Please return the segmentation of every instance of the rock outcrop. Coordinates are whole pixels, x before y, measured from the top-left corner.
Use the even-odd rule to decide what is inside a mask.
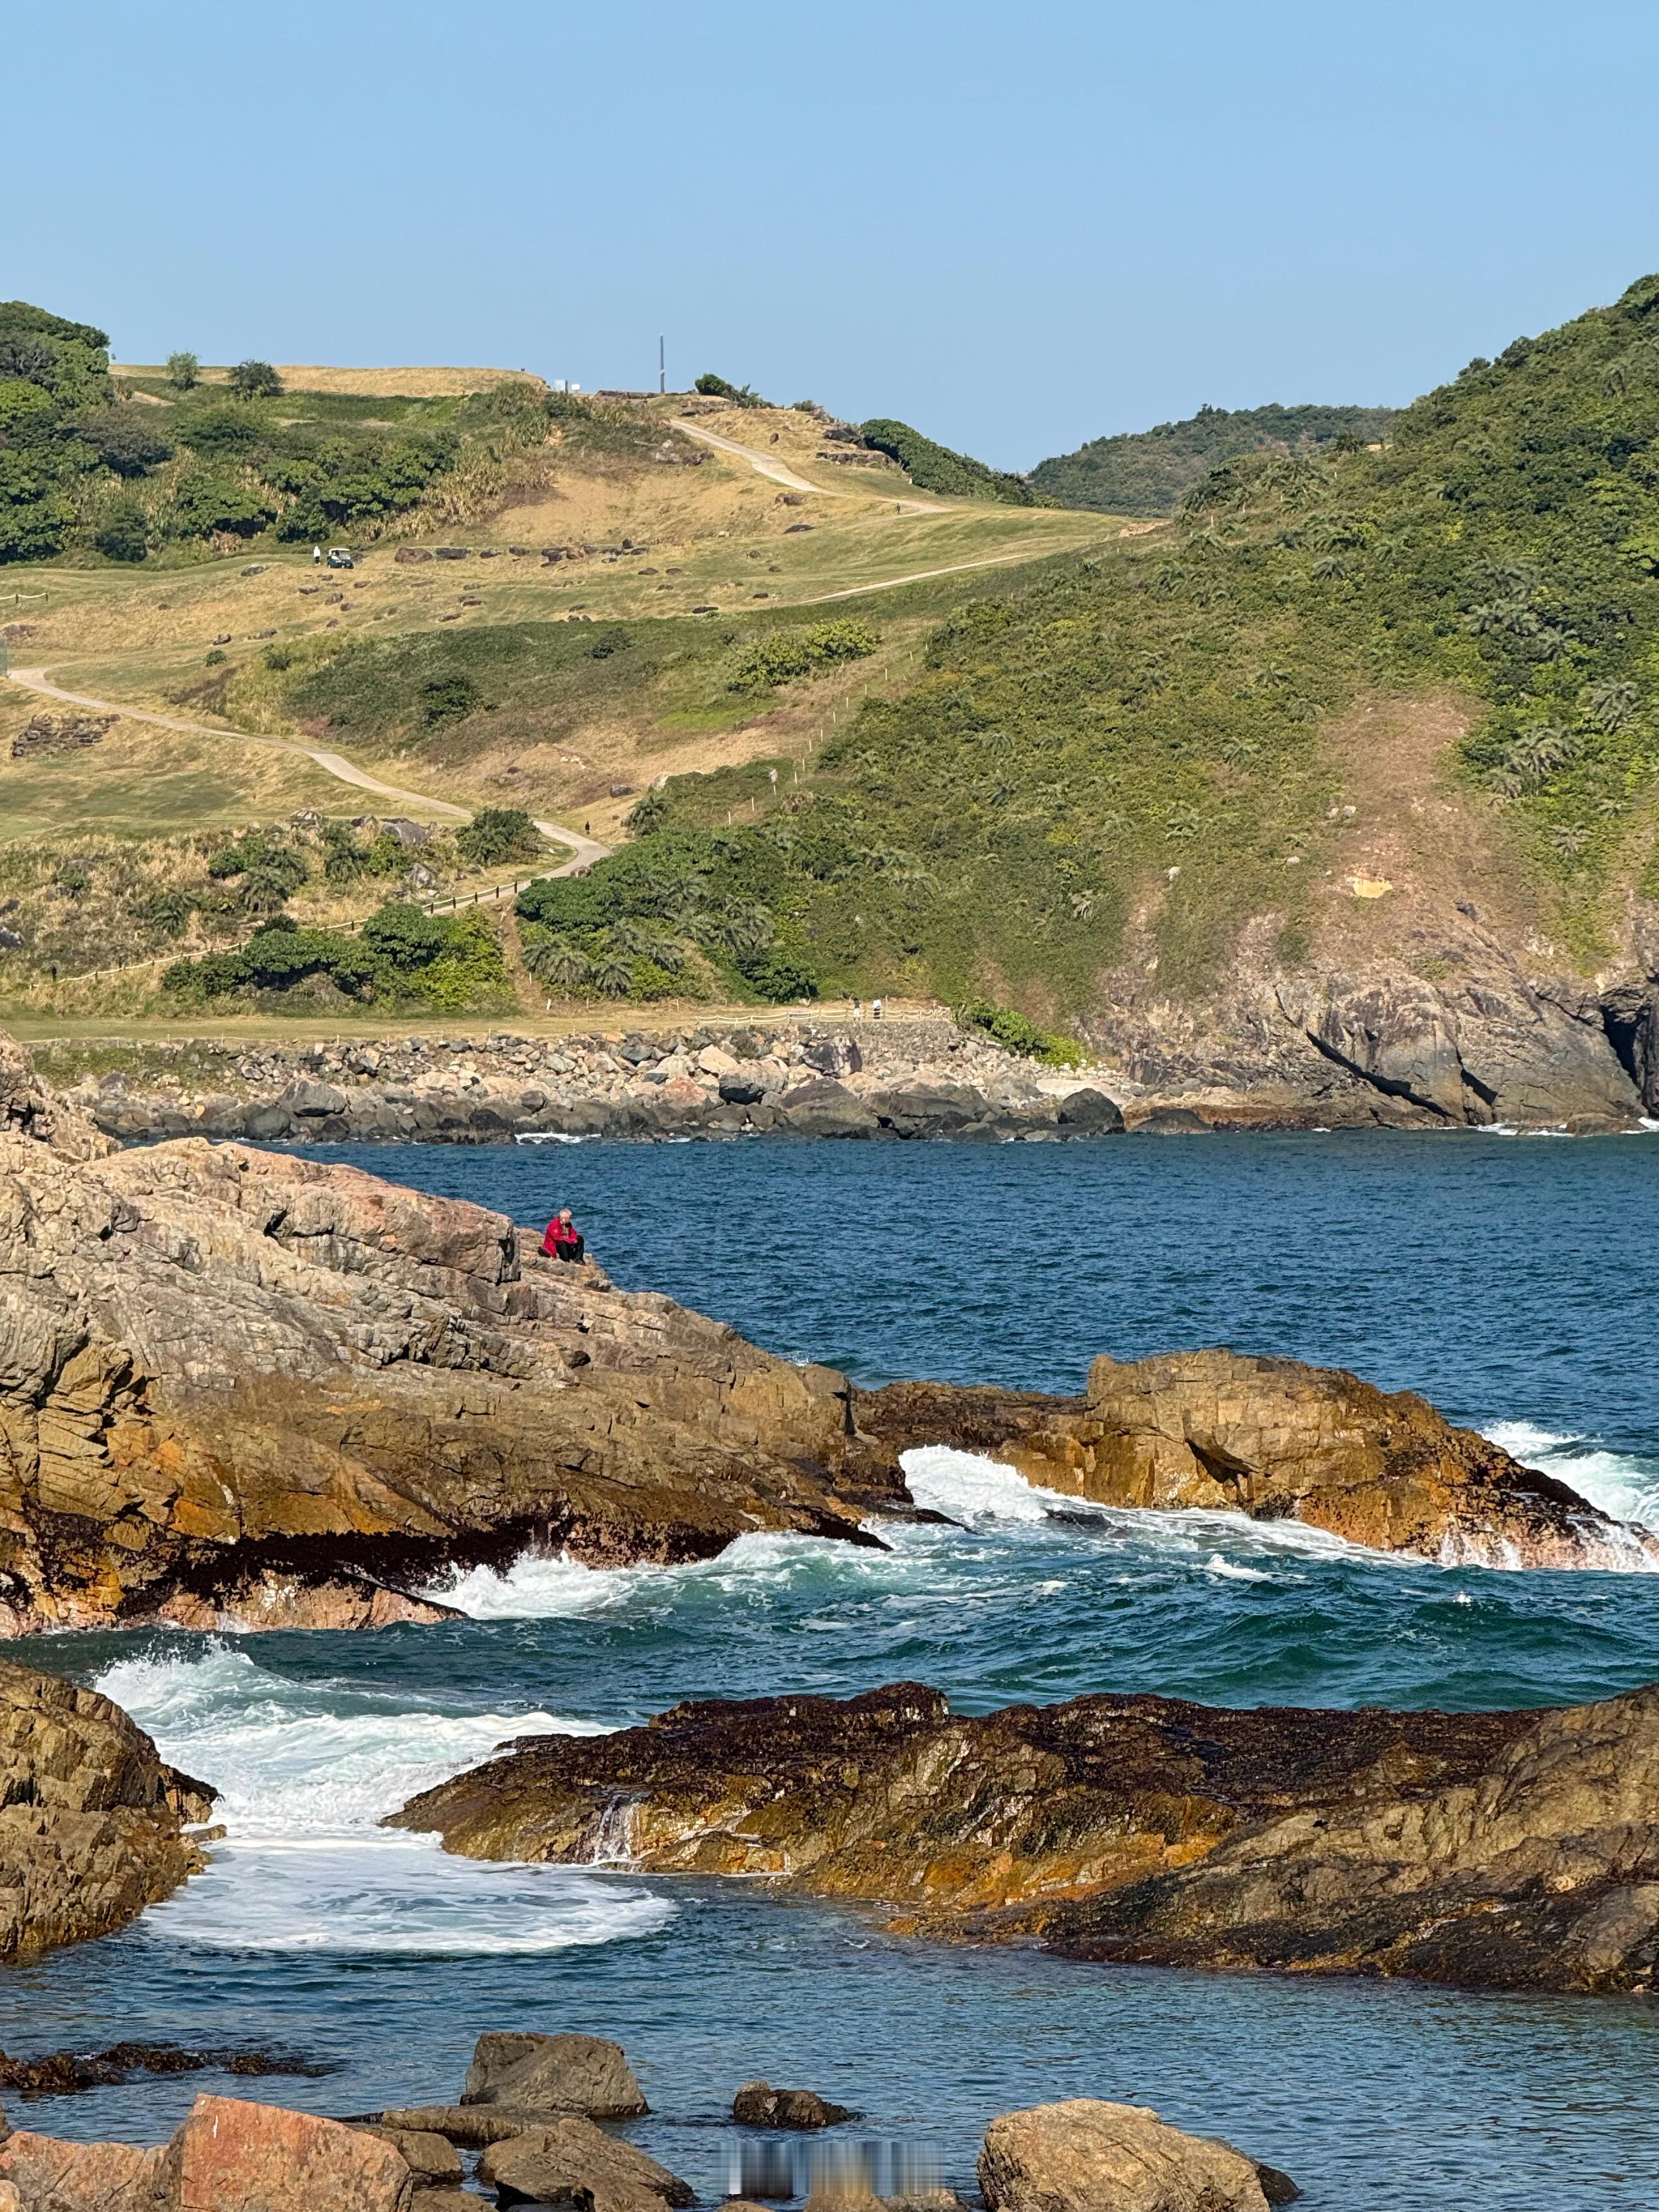
[[[1211,1709],[1154,1696],[1096,1696],[969,1718],[951,1715],[938,1692],[903,1684],[844,1701],[809,1697],[682,1705],[643,1727],[596,1739],[534,1738],[412,1801],[387,1825],[440,1833],[446,1848],[475,1857],[581,1863],[611,1808],[629,1806],[635,1865],[642,1872],[764,1876],[800,1891],[885,1905],[910,1931],[983,1941],[1034,1936],[1074,1957],[1107,1961],[1407,1976],[1473,1987],[1639,1992],[1652,1988],[1659,1948],[1659,1688],[1562,1711],[1468,1713]]]
[[[773,2088],[766,2081],[758,2079],[742,2085],[733,2099],[732,2117],[737,2123],[750,2127],[814,2132],[844,2122],[854,2117],[850,2110],[831,2102],[811,2091]]]
[[[161,1762],[150,1739],[115,1705],[97,1692],[8,1662],[0,1662],[0,1960],[10,1961],[57,1946],[110,1933],[173,1891],[204,1862],[184,1826],[207,1819],[214,1792]]]
[[[599,1268],[550,1263],[500,1213],[397,1188],[354,1170],[192,1139],[99,1158],[103,1145],[71,1111],[14,1082],[24,1104],[0,1139],[0,1629],[9,1632],[161,1619],[192,1627],[362,1625],[441,1615],[418,1591],[440,1571],[550,1546],[596,1563],[708,1556],[748,1528],[790,1528],[873,1543],[860,1524],[877,1506],[907,1503],[893,1461],[852,1433],[843,1377],[775,1358],[662,1296],[617,1292]]]
[[[587,2205],[595,2212],[661,2212],[693,2204],[696,2200],[690,2185],[632,2145],[611,2136],[590,2121],[572,2116],[490,2145],[479,2159],[478,2178],[496,2190],[501,2204]]]
[[[1120,1363],[1103,1354],[1093,1363],[1082,1398],[1064,1399],[988,1389],[905,1382],[854,1396],[859,1428],[897,1451],[941,1441],[994,1455],[1042,1486],[1113,1507],[1236,1510],[1262,1519],[1293,1518],[1364,1546],[1461,1565],[1630,1569],[1659,1560],[1659,1539],[1607,1516],[1557,1479],[1523,1466],[1475,1431],[1454,1426],[1416,1393],[1386,1394],[1345,1371],[1214,1348]]]
[[[1193,2136],[1165,2124],[1149,2108],[1080,2098],[1002,2115],[988,2128],[977,2166],[986,2212],[1267,2212],[1268,2205],[1289,2199],[1267,2195],[1257,2163],[1223,2142]]]

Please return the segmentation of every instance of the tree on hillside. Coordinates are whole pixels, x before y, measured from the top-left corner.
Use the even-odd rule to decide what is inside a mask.
[[[170,385],[179,391],[188,391],[194,388],[199,381],[200,362],[194,352],[181,350],[169,354],[166,364],[166,375]]]
[[[112,504],[94,533],[95,549],[107,558],[124,562],[139,563],[148,556],[147,520],[143,510],[134,497],[123,497]]]
[[[763,407],[768,404],[747,385],[738,386],[710,371],[697,376],[695,384],[696,392],[705,396],[722,398],[735,406],[748,408]]]
[[[255,359],[248,359],[236,364],[229,372],[229,385],[243,398],[279,395],[283,390],[283,381],[272,364]]]

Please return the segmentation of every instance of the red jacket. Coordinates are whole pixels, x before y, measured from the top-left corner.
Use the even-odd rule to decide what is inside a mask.
[[[547,1225],[541,1247],[543,1254],[549,1256],[556,1256],[556,1247],[562,1243],[573,1243],[578,1241],[580,1233],[572,1224],[563,1224],[556,1216]]]

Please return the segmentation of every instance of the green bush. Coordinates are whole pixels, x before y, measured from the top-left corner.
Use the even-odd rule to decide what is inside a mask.
[[[1074,1066],[1081,1063],[1086,1056],[1076,1041],[1042,1029],[1016,1011],[998,1007],[986,1000],[972,1000],[954,1010],[960,1024],[982,1030],[1006,1051],[1058,1066]]]
[[[903,469],[916,488],[953,496],[1020,505],[1036,503],[1030,483],[1020,476],[993,469],[980,461],[942,447],[908,425],[889,418],[877,418],[860,425],[860,434],[867,447],[886,453]]]
[[[756,692],[789,680],[819,673],[830,666],[870,655],[879,647],[880,635],[860,621],[848,619],[817,625],[809,629],[769,631],[747,643],[734,657],[727,679],[727,689],[735,692]]]
[[[526,810],[499,807],[482,809],[455,834],[455,845],[462,858],[475,866],[493,866],[536,856],[543,850],[543,841]]]
[[[424,715],[428,725],[435,726],[447,720],[462,719],[474,711],[481,702],[481,695],[472,678],[462,670],[444,672],[424,684],[422,693]]]
[[[148,521],[143,507],[133,499],[118,501],[106,510],[94,536],[94,547],[107,558],[127,563],[141,562],[148,556]]]
[[[281,378],[271,364],[257,359],[247,359],[235,365],[229,373],[229,387],[242,397],[250,398],[278,396],[284,388]]]
[[[738,386],[714,373],[707,372],[696,378],[695,389],[701,395],[720,398],[738,407],[747,408],[763,407],[768,404],[747,385]]]
[[[199,380],[200,362],[193,352],[180,350],[168,355],[165,367],[167,382],[175,389],[183,392],[195,388]]]

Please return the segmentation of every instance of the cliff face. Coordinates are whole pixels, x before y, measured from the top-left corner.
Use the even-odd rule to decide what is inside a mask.
[[[945,1439],[1006,1461],[1033,1483],[1114,1507],[1238,1510],[1260,1519],[1293,1518],[1367,1547],[1476,1565],[1632,1567],[1659,1559],[1659,1539],[1608,1517],[1561,1482],[1520,1464],[1475,1431],[1454,1426],[1415,1393],[1385,1394],[1347,1372],[1217,1349],[1158,1356],[1128,1364],[1097,1358],[1081,1399],[920,1383],[898,1383],[855,1399],[859,1427],[897,1451]]]
[[[159,1761],[154,1744],[119,1708],[98,1693],[9,1662],[0,1662],[0,1960],[11,1960],[49,1948],[111,1932],[168,1893],[203,1863],[200,1850],[183,1834],[181,1823],[207,1819],[214,1792]]]
[[[750,1528],[791,1528],[866,1541],[859,1521],[875,1504],[906,1502],[893,1462],[849,1435],[842,1378],[770,1358],[727,1329],[656,1295],[618,1293],[599,1269],[546,1262],[501,1214],[400,1189],[360,1173],[194,1139],[123,1154],[78,1158],[30,1133],[0,1138],[0,1623],[9,1631],[159,1617],[186,1625],[365,1625],[436,1612],[408,1593],[439,1569],[553,1544],[592,1561],[702,1557]],[[102,1142],[78,1126],[70,1150],[96,1151]]]
[[[1659,1690],[1556,1712],[1446,1714],[1210,1709],[1164,1698],[1097,1696],[963,1719],[934,1691],[902,1684],[843,1702],[811,1697],[684,1705],[640,1728],[601,1739],[536,1738],[411,1802],[388,1825],[440,1832],[447,1849],[476,1857],[583,1862],[621,1808],[641,1871],[767,1875],[803,1892],[883,1903],[911,1930],[981,1941],[1035,1935],[1072,1955],[1103,1960],[1401,1974],[1471,1986],[1646,1990],[1659,1956]]]

